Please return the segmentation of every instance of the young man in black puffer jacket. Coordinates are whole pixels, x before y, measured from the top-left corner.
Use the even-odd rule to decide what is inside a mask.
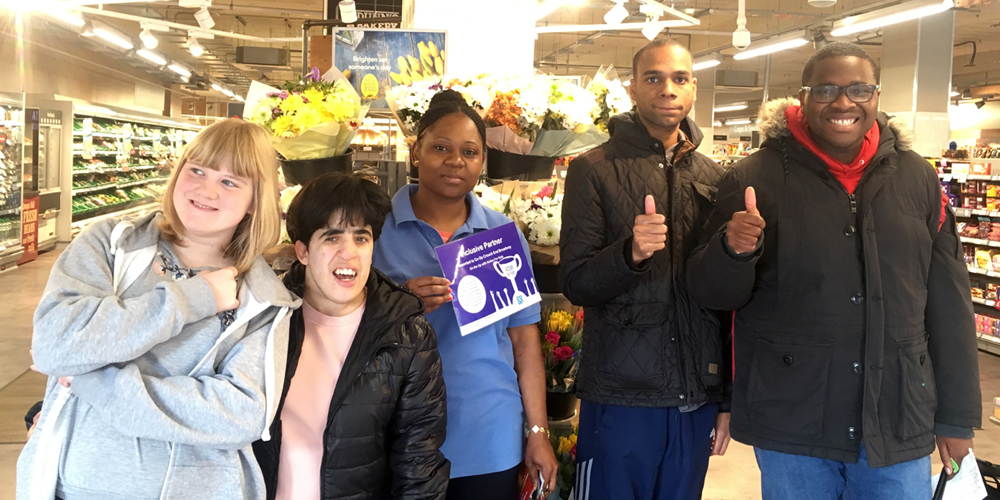
[[[690,53],[674,42],[653,42],[635,54],[630,92],[637,109],[610,119],[611,140],[572,161],[567,175],[560,242],[563,292],[574,304],[585,307],[585,320],[576,394],[582,399],[577,456],[576,498],[681,500],[700,498],[710,454],[724,454],[728,440],[728,329],[722,326],[719,315],[698,305],[689,295],[683,279],[686,262],[714,205],[716,187],[724,171],[712,161],[694,150],[703,138],[700,130],[688,116],[696,92]]]
[[[371,267],[373,247],[392,202],[376,184],[357,176],[326,174],[307,184],[291,203],[287,221],[288,235],[295,245],[298,261],[284,277],[285,286],[304,298],[303,307],[294,313],[290,330],[286,377],[277,417],[270,430],[272,440],[253,443],[254,453],[264,473],[268,500],[388,499],[439,500],[446,496],[450,465],[439,450],[446,436],[446,393],[433,329],[423,316],[423,301]]]

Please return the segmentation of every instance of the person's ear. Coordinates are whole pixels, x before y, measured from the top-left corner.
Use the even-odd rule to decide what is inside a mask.
[[[298,260],[302,265],[308,266],[308,248],[305,244],[300,241],[296,241],[294,244],[295,253]]]
[[[419,142],[415,142],[411,148],[410,153],[410,159],[413,166],[418,166],[419,152]]]

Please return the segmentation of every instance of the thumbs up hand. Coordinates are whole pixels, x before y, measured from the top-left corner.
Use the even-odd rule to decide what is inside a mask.
[[[652,195],[647,195],[645,199],[645,213],[636,217],[633,229],[632,254],[633,262],[637,264],[651,257],[655,251],[664,249],[668,230],[665,224],[665,216],[656,213],[655,202]]]
[[[745,192],[745,202],[746,210],[734,213],[727,227],[725,242],[734,253],[741,254],[749,254],[755,250],[765,227],[765,222],[757,209],[756,197],[754,187],[748,187]]]

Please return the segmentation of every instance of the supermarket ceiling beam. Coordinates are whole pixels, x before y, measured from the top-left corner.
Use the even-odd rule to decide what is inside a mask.
[[[667,21],[628,23],[608,24],[572,25],[557,25],[539,26],[535,28],[536,34],[559,33],[566,33],[590,31],[616,31],[641,30],[649,26],[665,28],[679,28],[692,26],[692,23],[685,20],[669,20]],[[700,20],[696,20],[700,25]]]
[[[991,86],[970,87],[970,96],[989,96],[996,95],[1000,94],[1000,85],[989,85]]]
[[[202,32],[221,37],[265,43],[287,43],[294,42],[301,43],[301,37],[268,38],[212,29],[205,30],[195,25],[190,25],[118,12],[113,11],[82,6],[71,7],[71,9],[91,15],[108,17],[137,22],[141,24],[145,23],[168,27],[174,29],[192,33]]]

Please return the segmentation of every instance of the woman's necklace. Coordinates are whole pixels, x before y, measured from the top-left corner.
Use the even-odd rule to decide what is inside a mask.
[[[183,268],[168,255],[160,251],[159,256],[161,262],[159,271],[161,275],[170,275],[174,281],[178,281],[194,277],[198,274],[199,270],[195,270]],[[216,315],[220,320],[223,330],[228,327],[235,321],[236,313],[236,309],[222,311]],[[236,280],[237,284],[237,290],[239,290],[243,277],[239,275]]]

